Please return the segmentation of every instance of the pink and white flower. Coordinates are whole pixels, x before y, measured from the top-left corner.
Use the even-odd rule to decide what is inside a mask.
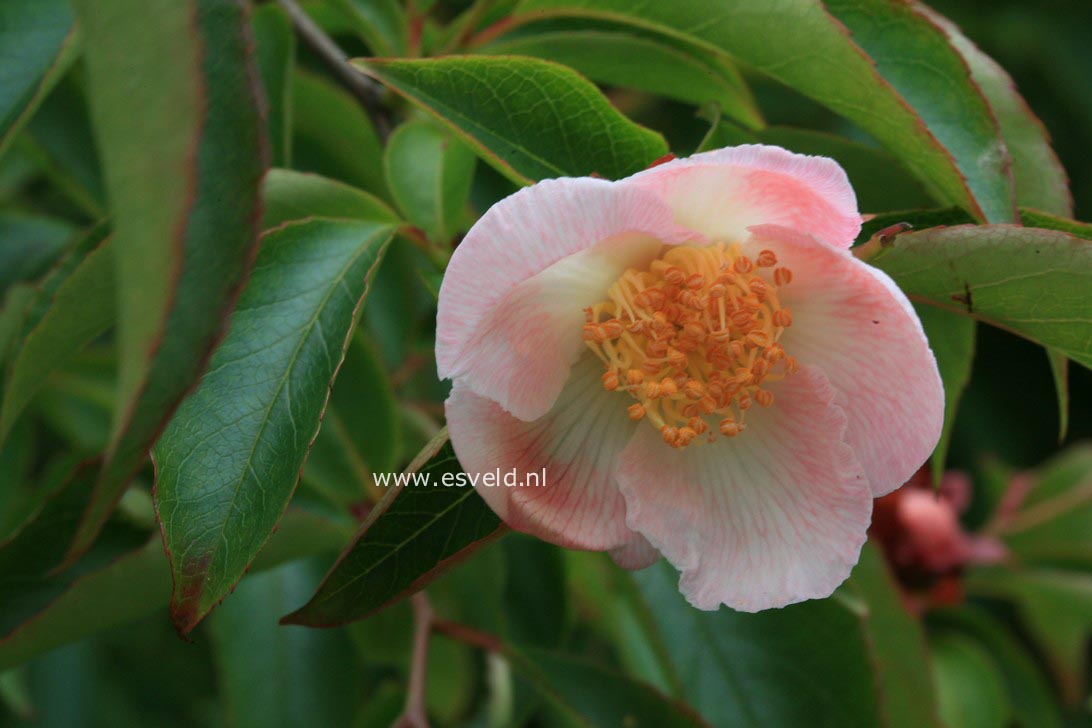
[[[512,527],[566,547],[608,551],[622,567],[641,568],[664,556],[681,571],[680,590],[695,607],[758,610],[829,595],[849,574],[865,538],[874,499],[908,480],[936,446],[943,418],[943,391],[933,356],[911,304],[887,276],[853,257],[849,249],[861,226],[855,195],[842,169],[830,159],[798,155],[770,146],[740,146],[674,160],[617,182],[588,178],[548,180],[517,192],[489,210],[463,240],[451,260],[440,292],[437,341],[438,373],[454,382],[446,408],[450,436],[462,466],[470,473],[509,469],[547,473],[547,486],[539,488],[478,488],[490,507]]]

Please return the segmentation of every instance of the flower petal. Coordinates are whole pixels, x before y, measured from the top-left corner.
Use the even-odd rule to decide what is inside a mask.
[[[644,267],[663,246],[659,240],[640,233],[625,233],[588,249],[571,255],[515,286],[482,321],[468,348],[449,373],[479,394],[496,402],[519,419],[531,422],[549,411],[569,376],[570,367],[587,349],[581,334],[585,321],[584,308],[604,299],[609,286],[630,266]]]
[[[846,439],[863,467],[875,497],[885,494],[904,484],[933,452],[943,425],[944,393],[936,362],[919,321],[909,301],[887,275],[844,252],[837,251],[790,230],[769,226],[753,229],[753,248],[769,247],[793,274],[792,282],[779,293],[782,303],[792,310],[793,324],[780,339],[786,350],[803,364],[819,366],[839,394],[838,404],[845,410],[848,421]]]
[[[494,205],[473,227],[455,251],[447,269],[439,294],[436,355],[440,378],[468,377],[467,384],[479,393],[494,399],[523,419],[533,419],[547,411],[559,391],[579,346],[581,308],[603,297],[603,276],[616,277],[630,263],[627,249],[636,243],[639,257],[651,240],[678,241],[690,235],[673,224],[671,212],[655,195],[597,178],[547,180],[522,190]],[[581,277],[571,275],[574,264],[547,272],[554,265],[575,254],[605,243],[603,252],[583,261],[603,273]],[[506,379],[530,365],[538,367],[533,376],[514,382]],[[534,307],[545,300],[555,302],[554,310],[536,316]],[[564,333],[575,338],[576,345],[557,346]],[[558,307],[570,303],[569,318],[558,315]],[[520,344],[540,340],[530,353]],[[575,329],[568,326],[570,317],[577,316]],[[526,386],[537,379],[541,386]],[[527,289],[515,290],[526,281]]]
[[[744,241],[748,227],[765,224],[776,224],[810,234],[836,248],[849,248],[862,226],[855,194],[843,169],[830,158],[794,154],[779,147],[762,145],[743,145],[703,153],[657,166],[626,179],[621,182],[652,191],[663,197],[674,211],[675,221],[712,239],[732,241]]]
[[[512,527],[565,547],[595,550],[613,549],[630,541],[633,535],[625,525],[625,505],[614,480],[618,455],[631,437],[636,425],[627,417],[625,396],[602,389],[600,362],[588,353],[577,365],[552,410],[545,417],[530,423],[514,418],[496,403],[478,395],[457,379],[446,405],[448,426],[453,446],[464,470],[473,478],[477,474],[515,471],[522,480],[524,474],[546,472],[543,487],[486,487],[478,484],[478,491],[494,511]]]
[[[610,557],[620,567],[632,570],[639,570],[648,567],[660,560],[662,556],[658,550],[641,535],[635,533],[630,541],[610,551]]]
[[[820,371],[807,367],[771,387],[777,397],[770,409],[754,408],[747,413],[747,429],[737,437],[675,450],[665,445],[656,430],[642,426],[622,454],[617,478],[627,506],[627,525],[642,534],[681,571],[680,589],[693,606],[713,610],[722,603],[739,610],[756,611],[829,595],[849,574],[857,560],[870,519],[872,499],[867,483],[849,447],[844,444],[845,416],[833,401],[834,393]]]

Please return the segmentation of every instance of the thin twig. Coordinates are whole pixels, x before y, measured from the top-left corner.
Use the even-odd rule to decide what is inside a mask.
[[[479,648],[491,653],[504,653],[504,644],[498,637],[457,622],[443,619],[433,619],[431,628],[437,633],[468,645]]]
[[[404,712],[394,724],[395,728],[429,728],[426,709],[426,696],[425,692],[429,641],[435,619],[434,612],[425,592],[421,591],[413,595],[411,601],[414,617],[414,634],[409,679]]]
[[[464,47],[476,30],[480,21],[492,7],[496,0],[476,0],[461,18],[462,26],[457,32],[452,34],[437,55],[444,55],[452,53]]]
[[[348,62],[348,56],[299,6],[294,0],[277,0],[278,4],[287,12],[299,37],[327,66],[347,90],[358,100],[370,117],[380,138],[385,141],[391,130],[391,123],[381,102],[382,86],[375,81],[354,68]]]

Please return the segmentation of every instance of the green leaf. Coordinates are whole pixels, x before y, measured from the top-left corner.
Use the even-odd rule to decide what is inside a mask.
[[[323,418],[323,425],[311,449],[303,474],[303,480],[334,502],[344,506],[355,506],[375,495],[373,472],[391,472],[399,461],[401,444],[401,432],[397,406],[388,375],[372,346],[359,331],[351,341]]]
[[[116,383],[116,359],[113,349],[104,346],[89,348],[73,357],[64,367],[53,374],[34,399],[34,414],[74,452],[87,457],[100,455],[106,449]]]
[[[404,236],[396,236],[381,266],[371,297],[374,304],[365,310],[365,324],[371,340],[376,343],[384,362],[391,371],[399,370],[411,354],[422,335],[430,336],[434,334],[435,299],[428,292],[418,271],[436,269],[420,248]],[[433,349],[430,342],[426,350]]]
[[[70,224],[61,220],[18,213],[6,212],[0,215],[0,299],[4,296],[13,285],[20,282],[33,282],[40,278],[60,256],[71,241],[75,232]]]
[[[281,7],[271,3],[257,7],[251,17],[251,26],[255,41],[256,62],[260,73],[261,86],[265,100],[267,135],[270,144],[271,162],[274,166],[288,166],[291,156],[292,72],[295,64],[296,48],[295,36],[290,19]]]
[[[1011,158],[1017,204],[1062,216],[1072,216],[1073,202],[1066,173],[1052,147],[1048,132],[1018,92],[1013,80],[1001,66],[972,43],[955,24],[921,3],[915,3],[915,9],[940,27],[967,64],[973,82],[980,88],[997,119],[1003,140]]]
[[[4,363],[8,358],[11,351],[21,333],[22,326],[27,308],[37,295],[36,287],[27,283],[17,283],[3,296],[0,308],[0,364]]]
[[[451,134],[426,121],[410,121],[397,128],[388,141],[384,158],[384,167],[389,187],[398,205],[407,220],[423,230],[430,240],[438,244],[446,244],[455,236],[465,215],[476,158],[471,150]]]
[[[0,704],[2,704],[22,721],[32,722],[36,717],[34,706],[27,686],[25,673],[20,670],[10,670],[0,674]]]
[[[0,638],[0,670],[9,668],[55,648],[139,619],[165,609],[170,598],[171,578],[161,539],[157,533],[142,547],[127,553],[103,568],[86,575],[10,635]],[[293,507],[281,521],[278,530],[251,569],[252,575],[291,559],[335,551],[348,535],[345,527]]]
[[[1054,382],[1058,402],[1059,422],[1059,441],[1064,439],[1068,431],[1069,413],[1068,360],[1063,352],[1048,347],[1046,351]],[[1024,226],[1063,231],[1087,240],[1092,240],[1092,225],[1052,215],[1036,210],[1020,209],[1021,222]]]
[[[1085,444],[1068,449],[1047,464],[1036,477],[1015,513],[1004,516],[999,532],[1008,547],[1025,563],[1068,566],[1073,565],[1092,570],[1092,445]]]
[[[101,226],[89,234],[80,244],[43,282],[28,305],[22,325],[21,339],[11,351],[0,407],[0,443],[4,440],[20,414],[49,376],[110,326],[116,317],[113,292],[114,270],[110,247],[104,241],[106,230]]]
[[[86,39],[92,115],[112,207],[119,315],[119,385],[111,443],[100,480],[72,546],[73,556],[86,549],[180,400],[200,377],[252,262],[257,242],[261,179],[267,164],[257,76],[242,3],[211,0],[77,0],[76,7]]]
[[[824,105],[860,126],[906,165],[940,203],[958,205],[981,219],[1007,221],[1013,217],[1012,182],[1003,173],[1006,161],[998,130],[986,101],[970,81],[963,61],[948,43],[943,33],[908,5],[877,0],[840,0],[823,4],[800,0],[760,3],[743,0],[679,0],[669,3],[634,3],[629,0],[525,0],[518,6],[523,22],[556,15],[595,18],[630,24],[679,38],[751,66]]]
[[[737,70],[731,64],[673,47],[664,40],[648,38],[624,31],[573,30],[538,33],[513,39],[502,39],[481,49],[483,53],[534,57],[556,62],[570,67],[597,83],[632,88],[699,106],[715,102],[724,114],[750,128],[762,128],[763,121],[748,88]]]
[[[605,554],[565,550],[563,554],[565,558],[570,587],[580,608],[581,622],[602,634],[617,652],[619,663],[629,675],[653,685],[677,698],[684,695],[682,684],[651,614],[629,572],[620,570]]]
[[[264,179],[264,207],[261,225],[265,231],[288,222],[302,220],[309,217],[337,218],[398,224],[399,218],[385,203],[370,194],[344,183],[313,174],[283,169],[271,169]]]
[[[931,639],[935,683],[940,702],[940,709],[943,725],[961,728],[1004,728],[1012,723],[1012,711],[1004,680],[996,664],[987,651],[975,639],[953,632],[948,632]]]
[[[233,314],[230,328],[196,391],[184,401],[154,449],[157,474],[156,504],[174,574],[171,616],[180,632],[187,633],[228,594],[269,537],[288,504],[321,419],[328,395],[368,286],[393,230],[390,226],[360,221],[313,219],[285,225],[264,236],[258,262]]]
[[[1081,222],[1031,209],[1020,209],[1020,221],[1024,226],[1062,231],[1087,240],[1092,240],[1092,224]]]
[[[224,703],[232,725],[238,728],[312,725],[349,726],[360,700],[360,685],[366,680],[355,658],[350,640],[344,632],[278,626],[278,616],[312,592],[322,572],[313,561],[298,561],[244,579],[227,602],[210,618],[209,623]]]
[[[121,520],[113,520],[94,547],[71,567],[57,574],[52,573],[65,556],[67,546],[77,526],[86,500],[96,481],[98,464],[80,466],[66,476],[32,518],[8,540],[0,546],[0,640],[6,640],[19,627],[66,591],[79,579],[105,566],[116,558],[147,540],[148,530]]]
[[[1068,432],[1069,422],[1069,385],[1068,381],[1069,361],[1065,354],[1055,349],[1049,347],[1045,349],[1055,388],[1058,413],[1058,439],[1059,443],[1065,440]]]
[[[1074,704],[1087,698],[1087,682],[1089,674],[1088,648],[1092,634],[1092,576],[1085,573],[1040,568],[1019,570],[996,568],[977,570],[969,575],[966,585],[968,594],[1011,600],[1035,641],[1046,656],[1068,702]]]
[[[407,18],[402,4],[394,0],[328,0],[330,5],[340,11],[349,25],[364,41],[375,55],[405,55],[407,51]]]
[[[22,148],[32,156],[47,179],[63,194],[84,212],[90,221],[97,222],[106,217],[106,199],[101,167],[95,144],[88,105],[77,73],[71,73],[61,80],[47,97],[31,120],[20,140]]]
[[[68,0],[7,0],[0,9],[0,67],[4,68],[0,83],[0,157],[52,87],[63,75],[77,55],[78,40],[71,9]]]
[[[868,642],[861,626],[861,617],[837,599],[814,601],[748,615],[723,608],[715,612],[696,611],[677,590],[678,572],[664,561],[633,575],[647,603],[647,611],[678,674],[684,698],[713,725],[752,726],[818,726],[877,725],[879,708]]]
[[[917,304],[915,309],[925,331],[930,347],[935,355],[945,395],[945,410],[943,427],[939,441],[931,457],[931,467],[934,483],[939,484],[944,472],[948,449],[960,399],[970,379],[975,349],[976,324],[974,320],[936,307]]]
[[[471,485],[449,486],[441,484],[443,478],[453,479],[461,470],[444,432],[426,447],[406,471],[410,478],[409,484],[388,484],[389,490],[369,514],[357,535],[335,563],[315,594],[307,604],[283,619],[281,623],[314,626],[334,626],[361,619],[417,591],[475,549],[504,532],[501,522]]]
[[[890,274],[912,300],[949,309],[1010,331],[1042,345],[1051,347],[1087,367],[1092,367],[1092,319],[1088,318],[1087,292],[1092,284],[1092,244],[1062,232],[998,225],[939,228],[899,235],[891,248],[868,262]]]
[[[47,494],[43,488],[31,483],[30,475],[37,456],[38,430],[32,421],[24,421],[14,428],[10,437],[0,449],[0,541],[6,540],[15,529],[26,520]]]
[[[1046,352],[1056,392],[1059,422],[1059,442],[1064,440],[1068,431],[1069,417],[1069,410],[1068,359],[1062,352],[1048,347]]]
[[[1011,699],[1014,724],[1039,728],[1059,728],[1063,725],[1061,713],[1051,685],[1033,657],[1007,626],[985,609],[972,605],[940,610],[930,615],[930,626],[972,637],[989,652],[1005,683],[1005,689]]]
[[[507,638],[515,644],[550,648],[560,646],[569,632],[571,617],[567,596],[565,573],[562,551],[556,546],[524,534],[513,534],[499,544],[509,568],[503,594],[504,602],[507,606],[505,620]],[[524,568],[528,564],[535,564],[533,569]]]
[[[506,650],[516,669],[563,715],[576,725],[588,728],[607,728],[618,726],[658,728],[662,726],[708,726],[691,708],[661,693],[652,686],[635,681],[620,674],[577,658],[542,649],[522,648]]]
[[[546,61],[511,57],[464,56],[422,60],[358,60],[353,63],[451,128],[502,174],[520,185],[546,178],[598,174],[612,180],[639,171],[668,151],[663,137],[624,118],[590,82],[570,69]]]
[[[325,78],[302,70],[296,70],[293,83],[293,166],[301,170],[315,173],[340,180],[385,200],[391,198],[386,186],[381,162],[383,155],[382,146],[371,120],[353,97]]]
[[[845,588],[862,600],[868,611],[859,618],[878,683],[879,699],[883,725],[889,728],[915,728],[938,725],[938,711],[936,697],[930,678],[930,668],[925,634],[920,622],[908,612],[882,553],[872,542],[866,544]]]

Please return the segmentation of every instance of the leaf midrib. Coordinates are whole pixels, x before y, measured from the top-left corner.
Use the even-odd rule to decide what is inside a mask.
[[[394,555],[400,552],[408,544],[426,530],[432,527],[452,510],[462,505],[471,494],[475,494],[472,488],[459,496],[455,502],[435,514],[432,518],[406,538],[402,539],[395,548],[390,549],[387,553],[372,562],[371,566],[352,577],[335,589],[328,591],[323,599],[317,600],[316,605],[327,603],[339,594],[369,575]],[[389,508],[383,515],[390,512]],[[360,543],[360,540],[353,547]],[[409,486],[399,486],[404,488]]]
[[[219,532],[213,546],[208,552],[208,564],[212,564],[214,556],[219,553],[230,517],[234,511],[238,496],[249,473],[253,471],[252,460],[270,420],[270,414],[291,374],[300,352],[330,300],[350,269],[371,247],[381,233],[373,233],[357,248],[357,252],[351,257],[335,277],[331,278],[331,284],[316,308],[314,313],[302,331],[296,346],[275,391],[263,413],[261,426],[253,441],[240,475],[233,487],[233,493]],[[210,569],[204,569],[203,573],[201,596],[201,600],[207,592],[205,586]]]

